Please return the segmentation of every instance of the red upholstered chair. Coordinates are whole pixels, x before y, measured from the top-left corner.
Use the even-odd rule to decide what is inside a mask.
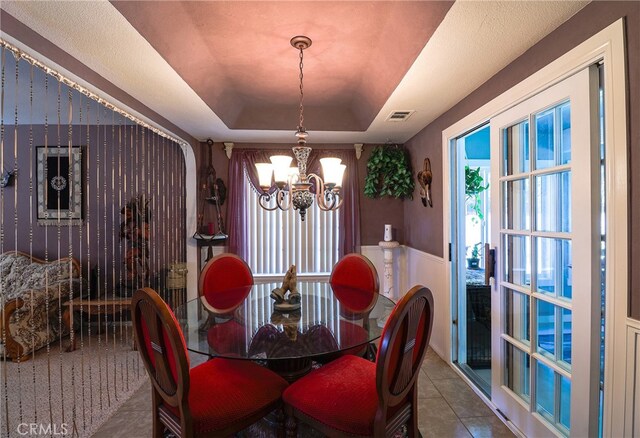
[[[223,314],[231,312],[242,303],[249,293],[254,282],[252,273],[250,268],[243,259],[234,254],[228,253],[224,253],[210,259],[204,266],[200,275],[199,286],[199,295],[201,296],[206,307],[216,314]]]
[[[344,307],[354,312],[367,312],[371,310],[376,302],[379,291],[379,281],[377,272],[370,260],[361,254],[353,253],[344,256],[333,268],[330,279],[330,284],[333,286],[337,285],[342,286],[345,293],[339,294],[340,291],[334,288],[334,293]],[[355,294],[349,293],[349,288],[365,291],[372,291],[371,295]]]
[[[341,316],[340,327],[341,339],[350,344],[356,344],[360,338],[367,338],[367,332],[369,328],[369,314],[375,305],[379,294],[379,281],[377,271],[375,267],[368,258],[356,253],[345,255],[334,267],[330,278],[330,282],[335,296],[341,304]],[[346,352],[351,354],[365,355],[368,351],[371,358],[375,357],[375,345],[371,344],[368,348],[356,348]],[[362,320],[362,325],[353,324],[354,320]]]
[[[409,437],[419,436],[417,425],[417,377],[429,343],[433,319],[433,299],[430,290],[416,285],[398,303],[386,323],[382,336],[380,349],[375,363],[353,355],[346,355],[312,372],[293,383],[284,391],[283,396],[287,418],[287,436],[296,436],[298,420],[307,423],[328,436],[392,436],[399,427],[406,423]]]
[[[228,436],[249,426],[279,406],[281,402],[281,393],[287,385],[286,381],[271,371],[248,361],[220,359],[213,359],[190,370],[185,342],[175,317],[168,306],[153,289],[146,288],[136,291],[132,298],[132,315],[138,348],[152,383],[153,438],[162,438],[166,429],[180,437],[197,437]]]

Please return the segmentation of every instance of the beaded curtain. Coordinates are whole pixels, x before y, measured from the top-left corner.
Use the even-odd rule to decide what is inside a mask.
[[[141,383],[145,375],[138,353],[132,349],[133,333],[128,310],[102,318],[75,311],[73,330],[68,331],[65,310],[84,301],[100,313],[108,313],[103,300],[127,298],[137,287],[152,286],[169,302],[177,303],[165,284],[169,265],[186,260],[184,144],[117,108],[0,39],[1,50],[0,135],[0,170],[3,174],[0,202],[1,267],[0,298],[2,317],[0,396],[0,436],[23,436],[26,429],[48,435],[89,436]],[[50,263],[63,259],[64,281],[47,272],[38,280],[27,265],[40,261]],[[18,297],[29,312],[20,335],[11,332],[12,316],[6,311]],[[20,337],[24,345],[17,352],[7,348],[13,337]],[[39,331],[47,343],[41,345],[33,334]],[[18,253],[26,257],[25,267],[17,264]],[[73,341],[78,350],[65,352]],[[20,268],[21,281],[12,280]],[[26,287],[24,275],[32,275]],[[77,264],[79,272],[71,274]]]

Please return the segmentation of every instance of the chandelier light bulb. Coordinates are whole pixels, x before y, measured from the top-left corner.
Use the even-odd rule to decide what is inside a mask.
[[[332,188],[342,181],[338,181],[339,167],[341,163],[341,159],[335,158],[321,158],[320,161],[323,171],[325,184],[331,188]]]
[[[272,185],[273,165],[269,163],[256,163],[257,173],[258,171],[259,184],[263,191],[267,191]]]
[[[288,181],[290,165],[293,159],[291,156],[279,155],[275,155],[270,157],[270,159],[273,165],[274,177],[276,184],[284,186]]]
[[[342,188],[343,178],[346,168],[346,165],[341,163],[338,167],[335,187],[337,188]]]

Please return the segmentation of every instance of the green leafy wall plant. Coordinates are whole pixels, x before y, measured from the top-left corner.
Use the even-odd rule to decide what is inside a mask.
[[[367,174],[365,181],[364,194],[368,197],[373,198],[387,196],[391,196],[402,199],[407,198],[412,198],[414,188],[414,184],[410,162],[408,155],[404,149],[397,146],[389,145],[375,147],[367,163]]]
[[[488,189],[490,184],[484,185],[483,186],[484,180],[480,173],[480,167],[473,169],[466,165],[465,166],[465,190],[466,200],[472,202],[472,208],[480,220],[484,219],[481,206],[481,201],[479,194]]]

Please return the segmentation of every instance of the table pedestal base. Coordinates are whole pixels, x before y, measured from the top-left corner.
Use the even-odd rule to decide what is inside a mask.
[[[282,377],[290,383],[295,381],[302,377],[311,371],[312,365],[311,359],[307,358],[299,358],[295,359],[288,359],[274,360],[272,359],[267,362],[267,367]]]

